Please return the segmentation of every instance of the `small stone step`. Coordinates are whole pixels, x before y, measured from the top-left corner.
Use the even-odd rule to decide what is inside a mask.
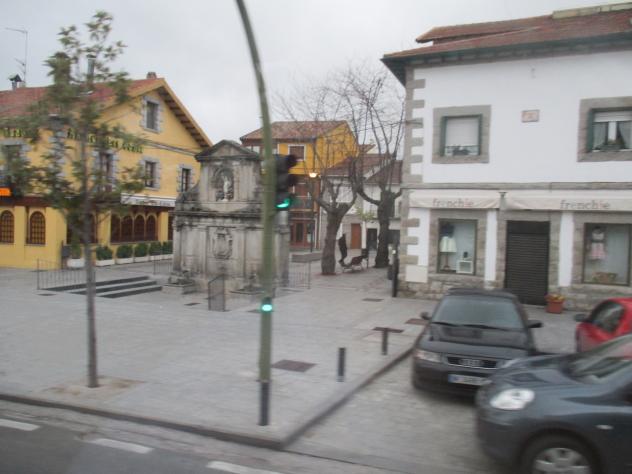
[[[133,277],[116,279],[112,280],[98,281],[95,284],[96,287],[111,285],[116,284],[121,284],[149,280],[149,276],[141,276],[137,277]],[[44,288],[44,290],[51,291],[67,291],[85,289],[86,285],[85,282],[81,284],[77,284],[57,286],[56,287]]]
[[[118,298],[122,297],[135,295],[152,292],[161,291],[162,287],[156,284],[155,286],[148,286],[143,288],[139,288],[134,290],[120,291],[109,293],[102,294],[98,295],[99,297],[110,298]]]
[[[152,280],[143,280],[143,281],[131,283],[123,284],[117,284],[97,287],[94,291],[98,294],[101,293],[105,293],[115,291],[119,291],[136,288],[140,288],[154,285],[157,283]],[[88,292],[86,289],[75,291],[70,292],[74,294],[84,295]]]

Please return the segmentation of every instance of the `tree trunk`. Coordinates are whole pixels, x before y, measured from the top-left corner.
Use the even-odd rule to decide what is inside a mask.
[[[393,193],[389,193],[383,192],[377,210],[377,214],[379,226],[377,251],[375,259],[375,268],[384,268],[388,266],[389,262],[388,246],[389,234],[389,229],[391,214],[391,210],[393,206],[394,197]]]
[[[340,212],[327,212],[327,220],[324,246],[322,251],[321,268],[323,275],[334,275],[336,272],[336,260],[335,256],[336,244],[336,237],[344,212],[341,217]]]

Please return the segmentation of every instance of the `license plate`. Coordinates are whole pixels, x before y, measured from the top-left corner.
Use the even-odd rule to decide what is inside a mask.
[[[488,382],[488,378],[473,376],[454,374],[448,374],[448,381],[451,383],[455,383],[462,384],[479,386],[484,385]]]

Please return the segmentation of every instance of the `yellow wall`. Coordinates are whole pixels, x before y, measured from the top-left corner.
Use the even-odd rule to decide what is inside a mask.
[[[160,132],[155,132],[142,127],[142,96],[132,99],[127,103],[111,107],[103,112],[102,120],[121,124],[126,132],[140,137],[148,141],[143,146],[142,153],[121,149],[114,150],[118,159],[116,167],[119,172],[124,168],[137,166],[143,157],[160,161],[160,185],[159,189],[147,188],[140,192],[139,196],[176,199],[177,195],[177,187],[178,165],[184,165],[193,169],[193,179],[191,185],[196,183],[200,173],[200,167],[193,155],[201,150],[198,144],[156,91],[152,91],[145,94],[152,100],[160,103]],[[52,268],[61,266],[61,247],[66,241],[66,223],[61,213],[49,207],[35,208],[27,208],[22,205],[13,205],[8,201],[0,198],[0,211],[9,210],[14,214],[14,244],[0,244],[0,266],[28,268],[36,268],[38,258],[48,267]],[[46,219],[46,245],[34,245],[26,244],[28,215],[36,210],[43,212]],[[144,209],[149,213],[154,213],[157,219],[158,240],[163,241],[167,240],[168,228],[168,212],[148,206]],[[41,158],[51,134],[43,133],[38,146],[31,145],[27,155],[32,164],[41,163]],[[100,220],[97,233],[99,244],[110,245],[110,220],[109,215]],[[68,139],[68,145],[74,146],[77,142]],[[4,136],[0,134],[0,145]],[[114,251],[118,245],[111,245]]]

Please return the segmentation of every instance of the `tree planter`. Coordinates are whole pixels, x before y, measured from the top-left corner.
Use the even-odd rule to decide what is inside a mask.
[[[128,257],[130,258],[117,258],[116,260],[116,264],[127,264],[135,262],[133,257]]]
[[[149,260],[149,256],[145,256],[141,257],[134,257],[133,260],[136,263],[144,262],[148,262]]]
[[[96,260],[95,265],[98,267],[110,266],[115,264],[115,263],[114,259],[108,259],[104,260]]]
[[[548,301],[545,308],[546,312],[556,314],[560,314],[564,311],[563,310],[564,301]]]
[[[84,258],[69,258],[67,261],[67,267],[72,269],[76,269],[83,268],[85,264],[85,262]]]

